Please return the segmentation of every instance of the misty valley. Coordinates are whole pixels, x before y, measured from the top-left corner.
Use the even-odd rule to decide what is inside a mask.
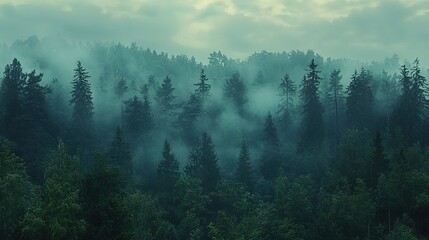
[[[0,65],[4,67],[0,90],[0,239],[56,240],[61,239],[170,239],[408,239],[429,239],[429,101],[427,80],[429,63],[417,59],[405,60],[396,55],[371,62],[322,56],[312,51],[256,52],[243,59],[233,59],[220,51],[212,52],[204,63],[185,55],[175,55],[144,48],[136,44],[72,42],[34,37],[0,46]]]

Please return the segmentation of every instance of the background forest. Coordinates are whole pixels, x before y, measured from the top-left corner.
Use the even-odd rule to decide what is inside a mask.
[[[395,55],[384,60],[367,63],[353,60],[325,58],[311,51],[273,52],[257,52],[243,60],[231,59],[220,51],[211,53],[206,64],[184,55],[173,56],[140,47],[135,44],[74,43],[31,37],[26,40],[0,46],[0,64],[5,67],[1,80],[0,103],[0,239],[375,239],[424,239],[429,237],[429,133],[427,63],[402,61]]]

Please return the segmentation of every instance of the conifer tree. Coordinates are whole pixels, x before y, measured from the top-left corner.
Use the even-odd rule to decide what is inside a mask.
[[[225,81],[224,90],[224,97],[229,100],[231,100],[241,115],[242,113],[243,115],[244,108],[245,103],[246,105],[247,100],[246,91],[246,87],[244,83],[240,78],[240,74],[236,71],[231,77]]]
[[[373,161],[372,166],[373,164],[373,169],[371,175],[370,184],[374,185],[380,174],[386,170],[387,170],[388,166],[388,160],[384,152],[384,148],[382,144],[382,140],[380,131],[376,130],[376,135],[373,141],[374,151],[373,150],[373,155],[372,157]]]
[[[192,143],[196,138],[196,126],[197,120],[200,116],[202,111],[202,102],[200,98],[195,94],[191,94],[188,101],[187,101],[183,107],[181,112],[178,116],[178,120],[177,123],[179,126],[182,134],[184,138],[187,143]]]
[[[83,160],[87,160],[85,156],[88,154],[88,151],[91,147],[91,142],[93,126],[93,107],[91,87],[89,81],[90,76],[86,70],[82,65],[80,61],[77,61],[77,66],[74,70],[75,74],[72,83],[72,97],[69,103],[73,105],[72,120],[70,132],[70,146],[73,151],[71,152],[78,154]]]
[[[170,143],[169,143],[167,139],[166,139],[164,143],[164,145],[162,153],[163,157],[157,168],[157,173],[158,181],[160,189],[161,189],[167,192],[172,191],[180,176],[179,167],[179,163],[176,159],[174,154],[171,151]]]
[[[189,161],[187,166],[185,170],[188,175],[192,177],[200,179],[204,190],[209,192],[214,190],[216,185],[220,178],[218,165],[217,158],[211,137],[207,133],[203,133],[201,140],[201,142],[196,143],[189,156]]]
[[[323,119],[323,108],[320,101],[319,96],[319,89],[320,79],[319,75],[320,71],[316,70],[318,66],[313,59],[308,66],[307,75],[303,79],[301,86],[300,95],[302,102],[303,106],[301,127],[300,128],[302,132],[301,134],[301,138],[298,145],[298,152],[302,152],[305,150],[313,150],[318,148],[321,144],[324,138]]]
[[[339,144],[340,132],[340,115],[339,111],[343,104],[343,86],[341,83],[342,76],[340,74],[340,70],[334,70],[330,75],[330,79],[327,93],[326,94],[327,100],[328,100],[332,110],[334,112],[335,126],[335,140],[337,146]]]
[[[209,80],[206,76],[204,72],[204,69],[202,69],[200,75],[200,77],[199,82],[194,84],[194,85],[198,87],[195,90],[196,95],[200,98],[201,98],[204,103],[205,101],[209,95],[209,90],[210,92],[211,85],[206,82]]]
[[[1,131],[2,135],[11,141],[15,142],[21,138],[24,133],[21,132],[24,124],[21,116],[23,112],[23,105],[22,101],[24,88],[26,81],[27,75],[23,73],[21,63],[15,58],[11,64],[6,65],[3,75],[0,92],[1,101],[0,102],[1,115],[2,126]]]
[[[113,165],[119,167],[124,177],[131,180],[134,172],[133,169],[131,154],[130,155],[129,147],[125,139],[121,129],[120,127],[117,127],[114,139],[110,146],[109,153],[110,160]]]
[[[273,121],[271,113],[268,113],[266,118],[264,127],[263,131],[264,149],[261,158],[261,172],[263,177],[268,180],[273,180],[277,177],[280,170],[281,165],[279,149],[279,141],[276,128]]]
[[[352,80],[347,88],[346,107],[347,105],[346,115],[348,128],[353,128],[362,129],[366,128],[370,129],[372,127],[373,119],[373,105],[374,99],[372,90],[370,84],[372,80],[372,76],[370,72],[366,69],[362,68],[360,72],[355,71],[352,76]]]
[[[245,142],[243,141],[241,145],[240,153],[239,155],[237,167],[235,175],[237,181],[245,185],[247,189],[247,190],[252,191],[254,187],[253,171],[252,168],[249,153],[248,148]]]
[[[161,113],[168,116],[175,107],[174,101],[177,97],[173,95],[175,88],[173,87],[171,79],[167,76],[163,81],[162,85],[158,88],[156,95],[156,99],[160,107]]]
[[[286,75],[281,79],[281,82],[279,86],[280,94],[281,99],[280,100],[278,113],[280,116],[280,120],[281,124],[285,129],[291,122],[291,118],[290,114],[293,107],[293,97],[296,93],[297,88],[296,87],[295,83],[291,80],[288,74],[284,74]]]

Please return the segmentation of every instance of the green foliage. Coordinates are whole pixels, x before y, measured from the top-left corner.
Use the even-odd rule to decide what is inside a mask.
[[[298,152],[309,151],[317,149],[320,147],[324,139],[324,130],[321,126],[323,123],[323,108],[319,98],[319,89],[320,81],[321,77],[319,76],[320,72],[319,70],[316,70],[317,66],[318,66],[313,59],[308,66],[307,75],[303,79],[301,85],[300,95],[302,103],[302,119],[300,127],[301,131],[301,138],[298,145]]]
[[[171,193],[180,177],[179,167],[179,163],[176,159],[174,154],[171,152],[171,148],[167,138],[164,143],[162,154],[163,157],[157,168],[157,178],[159,186],[159,189],[167,193],[169,192]]]
[[[232,102],[240,114],[244,114],[244,106],[247,102],[247,91],[246,87],[244,83],[240,78],[240,74],[236,71],[231,77],[225,81],[224,88],[224,97],[228,100],[232,101]]]
[[[248,191],[252,191],[254,188],[255,180],[250,158],[248,148],[245,142],[243,141],[241,145],[240,153],[238,158],[238,162],[235,174],[235,179],[246,187]]]
[[[23,223],[23,234],[28,237],[34,236],[38,236],[42,239],[77,239],[84,234],[86,227],[86,223],[82,215],[82,208],[79,199],[80,172],[78,159],[69,156],[66,152],[64,145],[60,140],[57,151],[52,154],[45,175],[45,183],[37,199],[38,201],[29,209],[24,218]]]
[[[200,143],[199,141],[194,147],[189,156],[189,161],[187,166],[185,170],[187,174],[191,177],[198,178],[202,181],[202,185],[204,190],[209,192],[214,190],[216,185],[220,178],[219,169],[217,161],[217,158],[212,140],[210,136],[207,133],[203,133]]]
[[[30,203],[30,198],[31,184],[29,181],[23,161],[14,154],[10,152],[10,143],[6,140],[0,137],[0,214],[0,238],[5,240],[18,238],[20,224]]]
[[[371,129],[373,124],[373,114],[374,98],[372,89],[370,84],[373,80],[372,73],[365,69],[363,67],[360,72],[355,71],[351,79],[351,81],[347,89],[346,105],[347,107],[346,113],[347,121],[347,125],[351,130],[351,128],[362,129],[366,128]]]

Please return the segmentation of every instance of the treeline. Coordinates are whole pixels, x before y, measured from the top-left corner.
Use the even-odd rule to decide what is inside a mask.
[[[156,61],[143,60],[150,52],[130,47],[109,54],[98,47],[99,53],[115,55],[115,62],[100,58],[104,70],[94,76],[78,60],[70,83],[56,79],[48,83],[43,81],[43,75],[32,71],[26,74],[17,58],[5,67],[0,92],[0,136],[0,213],[1,239],[358,239],[422,239],[429,236],[429,195],[428,126],[426,84],[418,59],[397,69],[397,73],[377,72],[365,66],[346,77],[339,68],[327,67],[329,62],[317,57],[301,65],[304,74],[297,83],[297,70],[286,71],[291,65],[286,65],[282,77],[274,81],[261,71],[254,71],[254,81],[249,81],[240,72],[246,65],[228,58],[220,52],[211,54],[208,66],[184,60],[183,67],[193,66],[186,76],[192,76],[197,69],[200,77],[180,83],[174,80],[182,70],[173,75],[166,74],[159,83],[155,75],[148,74],[146,81],[137,81],[139,69],[126,65],[126,55],[150,64]],[[254,106],[265,97],[275,99],[279,106]],[[262,53],[250,61],[273,58],[281,56]],[[282,71],[281,66],[267,66],[265,70]],[[174,62],[176,58],[165,56],[163,61]],[[257,95],[261,91],[270,95]]]

